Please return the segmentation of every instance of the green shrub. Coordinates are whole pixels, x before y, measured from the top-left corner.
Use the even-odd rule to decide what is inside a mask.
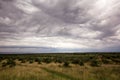
[[[41,61],[38,61],[38,64],[41,64]]]
[[[79,64],[80,66],[84,66],[84,62],[82,60],[76,59],[71,62],[74,64]]]
[[[113,62],[117,64],[120,64],[120,59],[112,59]]]
[[[13,67],[16,66],[16,62],[14,60],[10,59],[8,59],[7,62],[3,62],[2,65],[2,67],[7,67],[5,66],[9,65],[9,67]]]
[[[0,62],[2,62],[2,59],[0,59]]]
[[[102,61],[97,60],[93,60],[90,65],[94,67],[100,67],[102,63],[100,62]]]
[[[84,66],[84,62],[82,61],[80,61],[79,64],[80,66]]]
[[[38,62],[40,59],[41,58],[35,58],[35,62]]]
[[[71,61],[73,62],[71,63],[75,64],[79,64],[80,60],[76,59]]]
[[[62,63],[62,59],[56,59],[55,62]]]
[[[102,62],[105,64],[111,64],[112,60],[106,59],[102,59]]]
[[[34,62],[35,61],[31,60],[29,62],[30,64]]]
[[[7,66],[6,62],[3,62],[2,65],[2,67],[6,67]]]
[[[42,61],[39,57],[37,60],[38,64],[41,64]]]
[[[21,62],[21,63],[25,63],[26,61],[22,59]]]
[[[52,59],[50,58],[46,58],[42,60],[44,61],[42,62],[48,63],[52,62]]]
[[[65,61],[67,62],[64,62],[63,66],[65,67],[69,67],[69,62]]]
[[[16,65],[16,63],[13,63],[8,66],[10,67],[15,67]]]
[[[8,67],[12,67],[16,66],[16,62],[14,60],[10,59],[6,61],[8,62],[6,63],[10,66]]]

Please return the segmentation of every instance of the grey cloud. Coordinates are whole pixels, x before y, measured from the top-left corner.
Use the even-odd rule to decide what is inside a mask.
[[[7,17],[14,21],[14,23],[24,17],[25,14],[24,13],[22,10],[20,10],[18,7],[16,7],[17,4],[16,4],[16,1],[13,1],[9,3],[5,3],[5,2],[0,1],[2,9],[0,10],[0,15],[2,18],[6,18]],[[15,4],[16,4],[16,5]]]
[[[15,28],[8,25],[2,24],[0,24],[0,32],[5,32],[12,33],[16,33],[15,29],[13,29]]]
[[[1,1],[8,2],[15,1],[13,0],[3,0]]]
[[[101,38],[107,38],[105,37],[115,36],[116,30],[115,28],[120,24],[119,19],[120,21],[120,16],[118,16],[114,15],[113,17],[109,19],[109,22],[105,25],[100,26],[99,23],[90,29],[97,30],[98,30],[102,32],[103,34],[102,33]],[[115,19],[114,21],[114,17],[118,17]]]
[[[2,4],[0,2],[0,9],[2,9]]]
[[[48,47],[67,48],[72,48],[71,46],[73,46],[73,48],[81,48],[89,49],[96,48],[100,49],[102,48],[113,47],[118,46],[120,45],[119,40],[120,42],[119,36],[119,32],[118,30],[120,29],[118,25],[120,25],[120,13],[119,9],[120,7],[118,4],[120,1],[116,0],[110,0],[113,1],[110,5],[106,3],[106,6],[102,5],[97,6],[94,6],[96,2],[101,0],[48,0],[20,0],[22,1],[16,0],[10,0],[12,2],[8,3],[9,0],[4,0],[6,1],[0,1],[1,8],[0,11],[0,45],[21,45],[25,46],[25,45],[29,46],[32,45]],[[101,6],[105,8],[104,9],[99,9],[99,7],[101,8]]]
[[[88,21],[91,17],[87,11],[89,11],[90,7],[90,5],[86,6],[83,6],[86,5],[87,3],[91,4],[93,2],[91,1],[92,2],[87,1],[89,2],[82,1],[80,2],[85,2],[83,3],[85,5],[82,6],[80,6],[76,4],[81,1],[78,0],[76,0],[72,1],[74,0],[69,0],[69,3],[68,0],[60,0],[60,1],[58,0],[53,2],[53,6],[51,3],[48,3],[48,5],[46,3],[48,2],[44,2],[45,4],[40,3],[40,2],[36,0],[32,2],[36,3],[34,4],[36,5],[43,11],[47,14],[51,16],[55,17],[67,23],[77,24],[80,23],[84,23]],[[52,5],[52,7],[50,6],[49,5]]]

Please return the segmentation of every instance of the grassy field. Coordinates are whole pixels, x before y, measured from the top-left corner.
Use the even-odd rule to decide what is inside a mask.
[[[43,54],[27,55],[29,54],[23,55],[0,55],[0,80],[120,80],[120,54],[116,54],[112,53],[114,54]]]

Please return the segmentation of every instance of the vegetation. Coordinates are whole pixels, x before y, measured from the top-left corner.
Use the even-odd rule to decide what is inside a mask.
[[[102,61],[94,60],[91,62],[91,66],[98,67],[100,67],[102,63],[100,62]]]
[[[69,67],[69,62],[68,61],[64,62],[64,66],[63,64],[64,67]]]
[[[12,67],[16,66],[16,62],[14,60],[11,59],[7,60],[7,61],[2,63],[2,67],[6,67],[7,66]]]
[[[0,54],[0,80],[119,80],[120,78],[120,54],[118,53],[87,53],[80,54],[76,53],[66,54],[65,53],[59,54],[56,53],[52,54],[8,54]],[[67,67],[69,68],[66,68]]]

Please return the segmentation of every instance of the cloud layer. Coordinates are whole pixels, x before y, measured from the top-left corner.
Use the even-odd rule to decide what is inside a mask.
[[[45,47],[63,49],[84,49],[88,50],[99,49],[103,50],[104,49],[108,49],[108,51],[112,49],[114,50],[117,49],[118,51],[118,46],[120,46],[120,10],[119,12],[120,6],[120,1],[118,0],[67,0],[1,0],[0,3],[0,46],[30,46]]]

